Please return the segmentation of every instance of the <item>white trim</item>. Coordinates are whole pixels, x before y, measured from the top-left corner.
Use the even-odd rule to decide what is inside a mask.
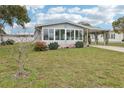
[[[66,33],[67,33],[67,29],[65,28],[65,42],[67,38],[67,34]]]
[[[83,39],[83,29],[82,31],[82,41]]]
[[[89,41],[88,38],[89,40],[88,36],[89,32],[88,34],[88,28],[87,30],[87,45],[89,45]]]
[[[55,27],[54,30],[54,40],[52,41],[55,41]]]
[[[76,41],[75,34],[75,28],[74,31],[74,41]]]
[[[43,42],[43,29],[41,29],[41,35],[42,39],[41,39]]]

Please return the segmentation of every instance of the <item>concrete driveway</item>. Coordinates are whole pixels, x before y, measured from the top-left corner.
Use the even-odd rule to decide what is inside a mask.
[[[124,48],[123,47],[111,46],[98,45],[90,45],[90,46],[98,48],[106,49],[114,51],[123,52],[124,54]]]

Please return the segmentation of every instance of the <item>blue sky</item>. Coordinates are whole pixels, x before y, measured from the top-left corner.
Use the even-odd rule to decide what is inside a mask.
[[[111,6],[105,5],[107,6],[99,5],[48,5],[44,6],[42,5],[40,6],[36,5],[32,6],[28,5],[26,7],[28,11],[29,17],[31,18],[31,22],[27,24],[26,25],[26,29],[24,30],[20,27],[15,24],[14,24],[13,28],[11,28],[7,26],[6,28],[6,32],[11,33],[21,33],[23,34],[24,32],[29,33],[33,33],[34,31],[34,26],[37,24],[47,23],[53,21],[67,19],[71,21],[76,22],[76,23],[82,21],[89,23],[94,26],[99,27],[106,29],[112,29],[111,23],[118,18],[124,16],[124,6],[120,5],[122,6],[115,5]]]

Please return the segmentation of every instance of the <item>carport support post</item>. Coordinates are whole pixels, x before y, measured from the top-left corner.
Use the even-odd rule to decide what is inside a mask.
[[[109,32],[106,32],[106,46],[108,44],[109,40]]]
[[[103,32],[104,44],[105,46],[106,44],[106,39],[105,32]]]
[[[103,35],[104,39],[104,45],[108,44],[108,32],[105,32],[103,33],[104,37]]]
[[[98,44],[98,35],[96,31],[95,34],[95,44]]]
[[[88,28],[87,30],[87,41],[86,46],[89,46],[88,34]]]

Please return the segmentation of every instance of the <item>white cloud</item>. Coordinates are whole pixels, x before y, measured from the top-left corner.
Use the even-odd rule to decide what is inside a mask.
[[[59,6],[61,7],[58,7],[50,8],[47,13],[40,13],[36,14],[37,22],[37,23],[41,23],[47,21],[62,19],[66,19],[70,20],[74,22],[84,21],[88,22],[93,25],[97,25],[103,23],[111,23],[113,20],[113,18],[116,14],[118,12],[116,8],[118,6],[98,6],[91,8],[86,9],[82,9],[78,7],[68,8],[69,9]],[[68,10],[67,11],[67,12],[64,11]]]
[[[33,16],[36,18],[36,23],[41,24],[46,22],[53,21],[53,22],[57,20],[61,20],[66,19],[70,20],[74,22],[84,21],[96,26],[97,25],[104,23],[105,24],[110,24],[114,21],[114,17],[118,14],[124,14],[124,9],[123,11],[124,6],[105,6],[107,5],[101,6],[102,5],[91,8],[86,8],[84,9],[77,6],[77,7],[70,8],[66,8],[61,6],[59,7],[55,7],[48,9],[49,10],[45,13],[41,12],[42,13],[37,13]]]
[[[76,13],[80,13],[80,15],[84,15],[86,17],[83,19],[86,19],[90,21],[90,19],[92,24],[93,20],[97,20],[95,22],[100,23],[104,22],[102,23],[106,22],[110,23],[114,20],[112,20],[114,15],[113,10],[114,7],[112,6],[99,6],[95,7],[86,9],[81,9],[77,7],[70,9],[69,8],[69,12]]]
[[[28,28],[32,27],[33,28],[34,27],[36,23],[32,22],[25,24],[25,27]]]
[[[84,21],[96,26],[97,25],[104,23],[105,24],[110,24],[114,21],[114,17],[118,14],[124,14],[124,9],[123,11],[124,6],[106,6],[108,5],[100,6],[102,5],[91,8],[86,8],[84,9],[77,6],[78,7],[66,8],[62,6],[49,8],[47,12],[46,13],[40,12],[42,13],[37,13],[36,10],[40,8],[42,9],[45,7],[43,6],[30,6],[30,9],[34,9],[32,11],[34,14],[35,15],[31,18],[35,18],[36,20],[37,25],[39,23],[44,23],[46,22],[59,20],[66,19],[70,20],[74,22]],[[34,23],[29,23],[31,24],[27,24],[27,26],[34,26]]]
[[[103,20],[104,16],[98,17],[100,16],[96,17],[98,16],[86,16],[84,17],[79,14],[70,14],[66,13],[58,14],[50,14],[40,13],[36,15],[37,20],[37,24],[47,23],[48,22],[53,21],[54,23],[54,21],[66,19],[74,22],[78,22],[82,21],[87,22],[93,25],[97,25],[103,23],[104,21],[104,23],[109,19],[104,19]]]
[[[89,9],[82,9],[80,12],[80,13],[88,15],[89,14],[94,15],[95,14],[99,15],[98,10],[100,9],[97,7]]]
[[[81,9],[79,7],[76,7],[68,9],[68,12],[71,13],[80,13]]]
[[[15,22],[13,25],[13,28],[17,28],[18,26]]]
[[[27,10],[30,10],[31,8],[34,9],[42,9],[46,6],[42,5],[28,5],[26,6]]]
[[[34,9],[42,9],[46,6],[42,5],[31,5],[30,7]]]
[[[34,22],[28,22],[30,23],[26,23],[25,26],[26,28],[30,28],[31,26],[31,28],[35,26],[36,23]],[[16,24],[15,22],[12,28],[14,29],[17,28],[23,28],[21,26]]]
[[[28,11],[32,11],[33,14],[35,14],[38,9],[42,9],[46,6],[42,5],[27,5],[26,7]]]
[[[61,7],[57,7],[51,8],[48,10],[48,13],[60,13],[65,12],[66,8],[59,6]]]
[[[68,9],[69,14],[70,13],[74,13],[87,14],[93,14],[97,13],[98,9],[98,7],[90,8],[86,9],[88,8],[84,9],[82,9],[78,7],[76,7]]]
[[[46,21],[56,20],[61,19],[59,20],[66,19],[70,20],[74,22],[78,22],[82,20],[82,16],[81,15],[73,14],[64,13],[62,14],[48,14],[40,13],[36,15],[37,19],[37,23],[44,23]]]

